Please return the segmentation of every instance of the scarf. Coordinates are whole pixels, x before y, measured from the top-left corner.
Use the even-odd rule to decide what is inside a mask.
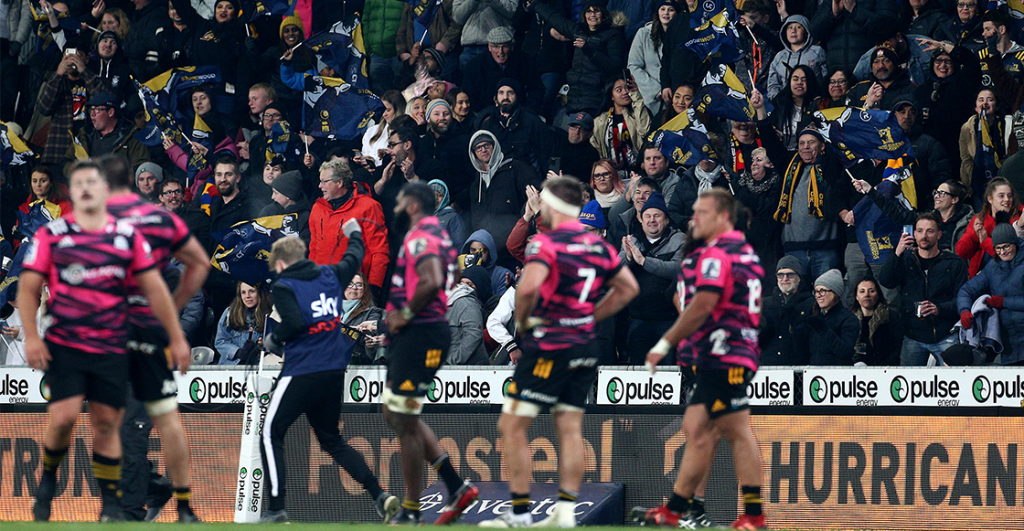
[[[609,208],[611,207],[622,198],[622,194],[613,188],[613,190],[606,194],[594,189],[594,197],[599,203],[602,208]]]
[[[778,173],[769,168],[765,168],[765,176],[759,181],[754,179],[750,171],[745,171],[740,174],[737,184],[755,194],[767,193],[775,183],[778,178]]]
[[[999,117],[993,125],[989,126],[984,113],[975,117],[975,152],[973,173],[971,179],[971,187],[976,197],[982,196],[988,181],[997,175],[1005,154],[1005,149],[1003,145],[1004,121]]]
[[[360,303],[360,299],[353,299],[351,300],[342,300],[342,310],[343,314],[341,318],[342,322],[347,321],[351,317],[352,313]]]
[[[734,154],[733,169],[734,173],[740,173],[747,169],[747,162],[744,157],[742,149],[740,144],[733,134],[730,137]],[[760,138],[755,138],[756,147],[763,147]]]
[[[795,188],[803,169],[804,164],[797,154],[793,159],[785,173],[778,207],[773,217],[777,221],[787,224],[791,222],[792,204],[795,198],[793,196]],[[824,219],[824,214],[822,209],[824,201],[824,180],[820,165],[814,163],[810,169],[810,182],[808,188],[808,209],[810,214],[818,219]]]
[[[694,168],[694,174],[698,181],[698,194],[713,187],[714,182],[715,182],[720,174],[722,169],[721,165],[715,166],[717,167],[710,172],[704,172],[699,165]]]
[[[637,161],[636,153],[634,152],[630,134],[625,121],[625,116],[621,115],[614,115],[614,108],[608,111],[609,118],[605,133],[605,143],[609,148],[609,157],[617,168],[635,165]]]

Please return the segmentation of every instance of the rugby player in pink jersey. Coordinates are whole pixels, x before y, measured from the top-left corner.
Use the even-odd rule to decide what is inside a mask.
[[[74,211],[40,228],[32,239],[19,283],[18,304],[23,311],[26,358],[32,367],[44,371],[51,395],[48,407],[48,423],[44,436],[43,473],[32,510],[35,520],[48,521],[56,488],[56,473],[71,444],[73,430],[84,401],[88,401],[87,409],[94,435],[92,467],[103,497],[100,521],[121,520],[119,482],[121,469],[121,449],[119,429],[127,392],[128,362],[127,294],[130,277],[134,277],[169,336],[167,365],[186,370],[190,360],[190,349],[179,322],[171,296],[156,266],[146,241],[131,225],[117,222],[105,209],[110,190],[95,162],[84,159],[73,164],[68,172]],[[45,318],[51,322],[44,341],[39,336],[36,315],[44,282],[49,285],[50,295]]]

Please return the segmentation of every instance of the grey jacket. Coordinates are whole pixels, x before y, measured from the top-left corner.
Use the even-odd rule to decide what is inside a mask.
[[[21,43],[22,47],[19,53],[18,64],[25,64],[28,59],[32,56],[35,46],[35,35],[32,31],[33,23],[33,18],[29,4],[29,0],[15,0],[9,7],[7,20],[1,22],[8,25],[11,41]]]
[[[512,19],[518,7],[519,0],[454,0],[453,7],[453,16],[455,23],[462,26],[461,44],[465,46],[470,45],[487,45],[487,36],[491,29],[503,26],[513,28]]]
[[[810,32],[810,24],[807,18],[801,15],[792,15],[786,19],[779,34],[783,49],[775,55],[770,65],[767,86],[767,95],[769,99],[776,97],[787,84],[790,73],[797,65],[808,65],[815,73],[820,83],[827,76],[826,52],[822,47],[813,44],[813,38]],[[786,29],[791,24],[802,25],[807,33],[806,42],[796,51],[792,51],[786,39]]]
[[[446,365],[469,365],[488,364],[488,357],[484,347],[483,340],[484,320],[481,303],[474,293],[474,289],[461,283],[450,293],[448,301],[448,309],[446,314],[451,334],[451,344],[446,361]]]
[[[653,22],[649,22],[638,30],[634,38],[628,55],[627,66],[634,78],[641,96],[652,116],[658,115],[663,110],[663,102],[655,98],[661,91],[660,73],[661,69],[662,45],[655,46],[651,36]]]

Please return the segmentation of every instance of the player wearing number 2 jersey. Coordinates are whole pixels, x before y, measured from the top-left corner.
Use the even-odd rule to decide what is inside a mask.
[[[503,408],[499,428],[504,438],[513,510],[480,525],[488,527],[524,527],[531,524],[529,485],[531,470],[531,454],[526,435],[529,425],[543,407],[550,407],[559,437],[560,480],[558,501],[550,517],[537,525],[547,527],[575,527],[574,507],[583,472],[581,426],[585,402],[596,377],[597,356],[594,339],[594,324],[616,313],[639,293],[639,285],[628,268],[623,267],[614,249],[601,237],[588,231],[578,220],[583,202],[581,185],[573,178],[548,179],[540,195],[542,220],[552,230],[535,236],[526,250],[526,265],[516,291],[516,316],[518,328],[524,335],[520,342],[523,354],[516,367]]]
[[[695,369],[695,382],[691,391],[683,422],[688,442],[669,504],[649,510],[645,519],[652,524],[685,527],[692,518],[681,516],[690,510],[694,492],[711,467],[719,433],[729,441],[744,499],[745,512],[730,526],[735,529],[766,529],[760,495],[761,461],[757,444],[749,425],[749,409],[746,387],[757,369],[760,352],[757,337],[761,306],[761,282],[764,272],[757,255],[734,225],[738,203],[728,191],[714,188],[701,193],[695,204],[690,247],[703,242],[684,257],[679,285],[680,316],[647,356],[647,367],[653,371],[670,349],[677,345],[679,363]]]

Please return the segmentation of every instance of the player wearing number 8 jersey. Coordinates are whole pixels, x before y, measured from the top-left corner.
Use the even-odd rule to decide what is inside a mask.
[[[683,261],[678,293],[680,316],[647,356],[647,367],[653,371],[670,349],[677,345],[679,364],[695,368],[695,382],[691,390],[683,422],[689,440],[669,504],[649,510],[645,519],[654,524],[680,526],[689,519],[679,520],[689,510],[696,487],[710,470],[719,433],[729,441],[744,499],[745,511],[731,526],[735,529],[766,529],[760,498],[761,461],[757,444],[750,427],[746,386],[757,370],[760,352],[757,337],[761,306],[761,282],[764,272],[757,255],[734,226],[738,202],[728,191],[714,188],[701,193],[695,204],[689,251]]]
[[[581,428],[584,404],[597,375],[597,355],[594,339],[594,324],[620,311],[640,290],[629,268],[623,267],[616,252],[603,238],[589,231],[578,220],[583,202],[582,188],[576,179],[559,177],[547,180],[541,193],[542,221],[552,230],[535,236],[526,249],[526,265],[516,291],[516,316],[518,328],[524,336],[520,342],[523,354],[516,367],[503,408],[499,428],[504,439],[513,509],[498,518],[480,523],[486,527],[523,527],[531,525],[529,486],[531,471],[531,454],[526,435],[530,423],[544,407],[550,407],[559,440],[559,498],[549,518],[537,524],[546,527],[575,527],[574,507],[583,472]]]

